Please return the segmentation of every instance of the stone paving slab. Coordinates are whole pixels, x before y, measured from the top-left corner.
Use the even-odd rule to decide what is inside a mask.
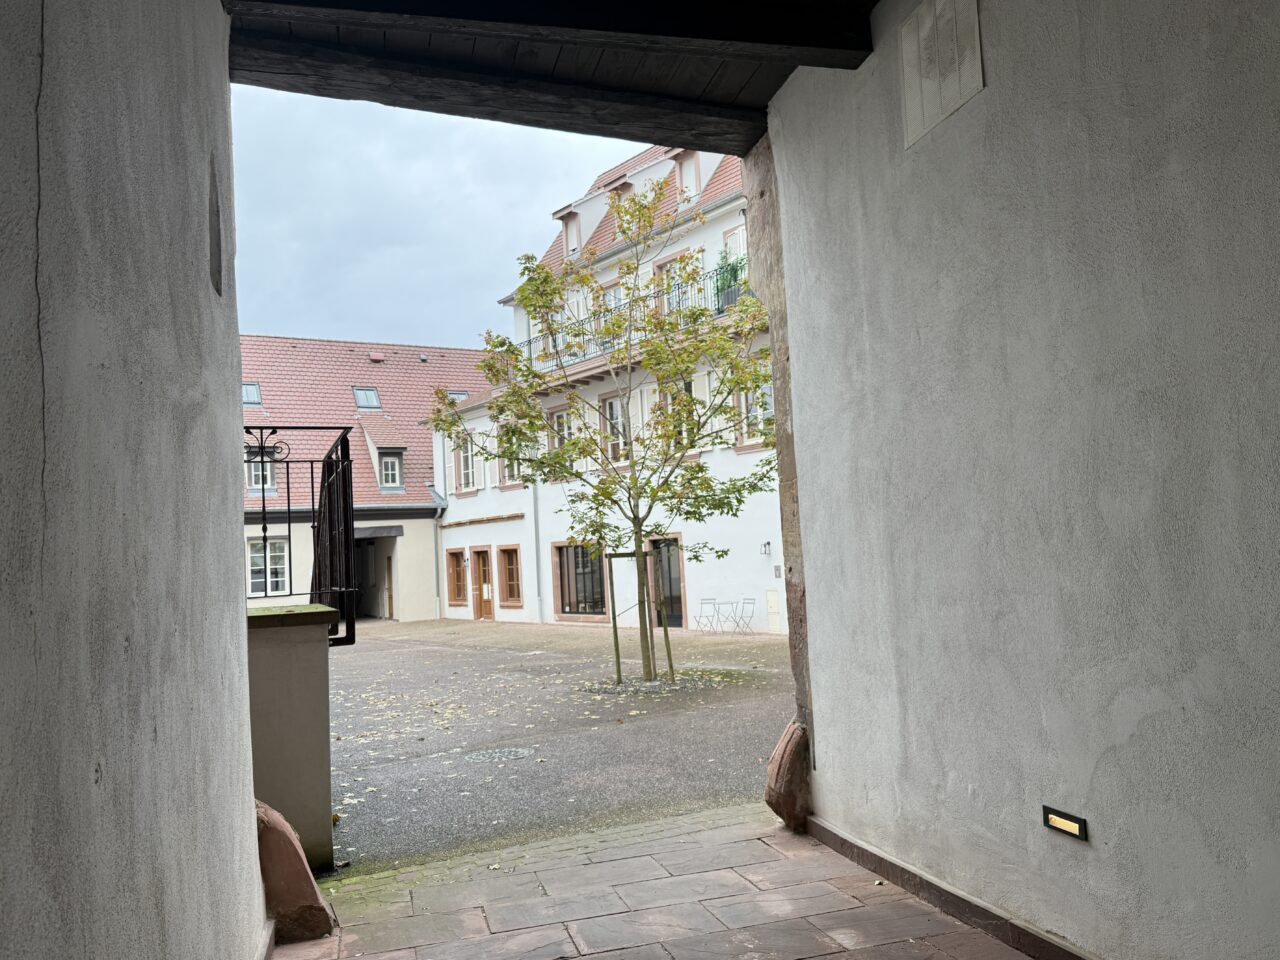
[[[578,921],[568,924],[570,934],[582,953],[588,954],[677,939],[722,929],[722,925],[704,908],[696,903],[679,903],[629,913]]]
[[[754,889],[749,893],[713,900],[703,901],[703,905],[728,928],[740,928],[775,921],[801,918],[861,907],[860,902],[826,883],[815,882],[764,891]]]
[[[489,936],[481,940],[427,946],[419,949],[415,960],[559,960],[578,956],[577,951],[562,923]]]
[[[783,854],[757,839],[715,846],[698,844],[694,848],[654,854],[653,859],[672,875],[695,873],[713,869],[736,867],[783,859]]]
[[[630,908],[614,889],[559,896],[546,896],[535,899],[493,905],[486,908],[486,915],[490,929],[495,933],[530,927],[627,912]]]
[[[597,889],[601,887],[666,877],[670,874],[652,858],[646,856],[539,872],[534,874],[541,882],[548,896],[560,896],[579,891]]]
[[[275,960],[568,960],[811,960],[1026,960],[1024,955],[954,919],[809,838],[786,831],[761,804],[752,804],[653,823],[618,827],[394,871],[325,886],[343,927],[336,935],[317,942],[276,948]]]
[[[963,932],[971,929],[960,922],[932,908],[908,911],[890,909],[901,905],[906,901],[897,901],[874,906],[869,906],[812,917],[812,923],[848,950],[853,950],[909,939],[925,939],[955,932]]]
[[[643,909],[684,902],[695,902],[730,896],[734,894],[758,892],[754,886],[732,870],[724,869],[621,885],[615,888],[616,892],[627,904],[630,909]]]
[[[803,920],[792,920],[694,937],[669,943],[664,946],[675,960],[806,960],[842,952],[841,945]]]

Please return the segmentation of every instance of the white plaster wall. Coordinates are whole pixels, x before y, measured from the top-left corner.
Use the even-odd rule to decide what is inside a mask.
[[[448,575],[443,550],[466,548],[468,561],[468,591],[471,587],[470,548],[491,547],[496,576],[499,545],[520,544],[525,601],[520,608],[495,608],[495,619],[524,622],[556,622],[552,543],[568,540],[567,485],[555,483],[504,491],[497,486],[496,463],[485,465],[485,486],[471,496],[457,497],[454,485],[452,452],[443,438],[436,438],[436,462],[448,464],[448,476],[441,478],[448,492],[448,506],[441,528],[441,583]],[[782,568],[781,525],[776,492],[769,492],[750,497],[738,517],[714,518],[704,524],[675,529],[687,543],[704,542],[729,550],[729,556],[720,560],[709,555],[702,562],[684,561],[687,626],[692,627],[702,598],[740,602],[749,597],[756,599],[751,625],[756,632],[785,631],[786,605]],[[616,601],[622,626],[637,626],[636,591],[634,564],[619,559],[615,564]],[[765,455],[758,451],[738,453],[730,447],[703,452],[720,476],[747,472]],[[445,618],[472,619],[474,615],[469,592],[467,605],[442,605]],[[472,417],[473,430],[488,430],[483,413]],[[776,619],[772,623],[767,610],[771,591],[777,607]],[[539,521],[539,537],[534,534],[535,497]],[[770,543],[770,554],[762,554],[761,546]]]
[[[249,629],[248,650],[254,786],[256,797],[280,812],[296,831],[310,865],[319,872],[333,867],[330,735],[329,646],[327,623],[308,625]]]
[[[435,555],[435,520],[428,518],[408,518],[386,521],[388,525],[403,526],[404,535],[394,540],[395,613],[399,621],[413,621],[438,618]]]
[[[239,361],[235,312],[226,40],[228,21],[217,0],[138,0],[127,5],[97,0],[0,3],[0,410],[11,437],[0,466],[0,605],[5,621],[0,699],[0,800],[5,851],[0,876],[0,930],[5,958],[124,957],[152,960],[252,957],[264,921],[252,802],[241,532]],[[211,157],[220,196],[223,294],[215,294],[210,280],[208,202]]]
[[[1280,222],[1280,7],[1270,3],[1183,4],[984,0],[980,7],[987,89],[904,152],[895,31],[913,4],[886,0],[874,12],[876,54],[856,73],[798,70],[770,105],[782,205],[816,739],[815,803],[819,815],[851,836],[1014,918],[1110,960],[1219,957],[1273,959],[1280,936],[1280,709],[1280,552],[1280,336],[1276,230]],[[1088,817],[1092,841],[1084,845],[1040,826],[1042,802]]]

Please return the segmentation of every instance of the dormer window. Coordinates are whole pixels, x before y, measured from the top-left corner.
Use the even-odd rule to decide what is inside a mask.
[[[575,254],[581,245],[581,234],[580,219],[577,214],[569,214],[564,221],[564,233],[566,254]]]
[[[403,455],[399,453],[384,453],[380,453],[380,468],[379,478],[381,488],[403,488]]]
[[[697,199],[701,191],[700,170],[697,152],[687,152],[677,160],[678,189],[685,200],[691,202]]]
[[[381,409],[380,397],[376,388],[370,387],[353,387],[353,391],[355,400],[355,404],[358,409]]]
[[[258,459],[246,461],[246,481],[248,489],[251,493],[255,492],[272,491],[276,490],[276,484],[274,468],[274,461]]]
[[[242,382],[242,404],[246,406],[261,406],[261,395],[259,383],[254,382]]]

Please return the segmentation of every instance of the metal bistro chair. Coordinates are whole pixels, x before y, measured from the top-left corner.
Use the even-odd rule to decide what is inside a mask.
[[[702,598],[699,613],[694,616],[694,624],[696,629],[703,633],[715,632],[717,628],[717,601],[713,598]]]
[[[733,619],[733,632],[745,635],[753,635],[751,624],[753,618],[755,605],[755,598],[745,598]]]
[[[738,616],[738,601],[722,601],[717,603],[717,631],[722,632],[735,632]]]

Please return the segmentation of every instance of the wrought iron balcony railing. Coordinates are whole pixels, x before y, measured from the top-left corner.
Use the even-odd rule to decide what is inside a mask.
[[[346,632],[340,633],[337,625],[330,628],[330,646],[347,645],[355,642],[355,620],[358,588],[354,552],[354,509],[349,427],[293,426],[244,426],[244,442],[246,522],[260,521],[261,537],[249,540],[248,599],[270,598],[284,604],[298,598],[337,609]],[[294,577],[294,526],[309,523],[312,560],[308,589],[298,589]]]
[[[713,316],[723,315],[741,296],[750,292],[746,284],[746,258],[739,258],[705,273],[693,281],[673,285],[667,290],[641,298],[647,310],[654,304],[660,312],[697,307],[710,310]],[[520,344],[521,349],[533,360],[535,368],[544,371],[577,364],[607,355],[619,346],[618,338],[593,335],[568,337],[562,334],[544,334],[536,336]],[[624,303],[606,303],[604,310],[619,310]]]

